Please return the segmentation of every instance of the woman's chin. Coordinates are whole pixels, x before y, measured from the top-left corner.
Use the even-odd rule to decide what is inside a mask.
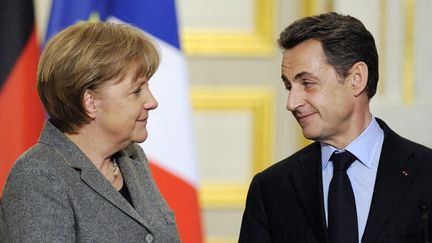
[[[133,137],[132,142],[136,143],[140,143],[144,142],[147,138],[148,136],[147,131],[144,131],[139,134],[137,134]]]

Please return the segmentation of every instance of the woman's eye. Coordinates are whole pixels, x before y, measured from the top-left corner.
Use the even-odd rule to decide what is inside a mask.
[[[133,93],[136,94],[140,93],[142,89],[140,88],[138,90],[137,88],[134,92],[133,90]]]

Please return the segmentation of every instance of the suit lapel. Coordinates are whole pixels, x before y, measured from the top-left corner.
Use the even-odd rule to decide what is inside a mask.
[[[290,176],[293,187],[300,202],[299,202],[307,219],[319,241],[320,242],[327,242],[327,234],[324,211],[323,196],[322,188],[321,159],[319,142],[311,145],[313,148],[308,151],[299,160],[298,166],[294,168]]]
[[[409,160],[413,152],[408,148],[400,143],[402,139],[392,131],[381,121],[377,119],[384,132],[385,136],[378,168],[374,190],[370,209],[365,231],[363,235],[362,242],[374,242],[383,231],[384,227],[396,209],[400,201],[404,196],[420,167],[416,162]]]

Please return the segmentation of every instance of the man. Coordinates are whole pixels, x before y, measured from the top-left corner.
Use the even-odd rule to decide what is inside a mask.
[[[432,150],[401,137],[394,132],[383,121],[370,114],[369,101],[375,95],[378,79],[378,55],[373,37],[360,21],[355,18],[334,13],[328,13],[298,20],[286,28],[280,35],[278,42],[283,51],[282,68],[282,79],[288,91],[287,109],[291,112],[302,128],[305,137],[315,142],[255,176],[249,190],[239,238],[239,243],[268,242],[298,243],[321,242],[364,242],[429,242],[428,210],[432,210]],[[347,157],[345,168],[340,169],[341,161],[338,157]]]

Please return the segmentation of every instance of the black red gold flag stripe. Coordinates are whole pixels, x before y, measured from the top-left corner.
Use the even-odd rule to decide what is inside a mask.
[[[43,109],[37,95],[36,86],[36,81],[37,63],[39,55],[39,50],[35,28],[33,4],[33,0],[8,0],[4,1],[0,1],[0,198],[9,171],[17,157],[33,144],[37,141],[44,119]]]

